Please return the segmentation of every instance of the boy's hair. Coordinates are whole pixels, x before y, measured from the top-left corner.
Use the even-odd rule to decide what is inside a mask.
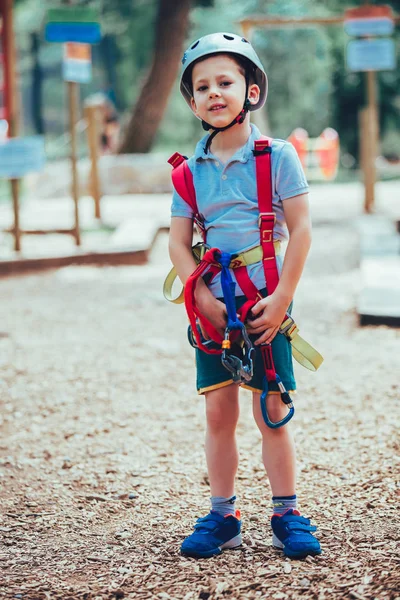
[[[185,74],[184,80],[191,91],[193,97],[193,81],[192,79],[193,69],[195,65],[203,61],[216,56],[227,56],[233,59],[239,68],[240,73],[243,75],[249,85],[255,83],[255,77],[254,72],[255,70],[253,64],[244,57],[234,53],[224,53],[216,52],[203,57],[202,57],[197,60],[191,65],[190,65]]]

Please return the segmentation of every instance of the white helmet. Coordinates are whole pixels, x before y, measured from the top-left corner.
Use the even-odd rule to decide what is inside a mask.
[[[250,105],[248,110],[253,111],[262,107],[266,101],[268,90],[268,79],[262,64],[253,47],[246,39],[236,34],[219,32],[204,36],[193,43],[185,52],[182,59],[182,66],[180,85],[180,90],[190,108],[190,102],[193,95],[191,81],[187,76],[192,74],[190,68],[198,60],[217,53],[233,54],[245,59],[249,62],[254,69],[252,75],[255,82],[260,88],[260,95],[258,103]]]

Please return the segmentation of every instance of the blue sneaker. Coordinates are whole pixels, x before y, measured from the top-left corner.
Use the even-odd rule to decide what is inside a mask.
[[[240,511],[236,510],[235,515],[230,515],[222,516],[216,512],[212,511],[206,516],[197,520],[194,528],[194,532],[184,540],[181,546],[181,553],[187,556],[198,558],[206,558],[220,554],[222,550],[235,548],[241,545],[242,541],[240,532],[241,530]]]
[[[321,553],[321,548],[318,539],[313,536],[311,532],[315,532],[318,527],[310,525],[310,520],[301,516],[298,510],[293,509],[289,509],[282,515],[278,515],[274,514],[271,519],[271,525],[273,532],[273,545],[278,548],[283,550],[284,554],[291,558],[303,558],[309,555],[317,555]]]

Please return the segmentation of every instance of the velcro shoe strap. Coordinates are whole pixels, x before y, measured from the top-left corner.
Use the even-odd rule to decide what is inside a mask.
[[[217,524],[214,520],[207,520],[205,519],[195,524],[194,529],[197,530],[205,530],[212,531],[216,528]]]
[[[287,523],[286,522],[286,526],[287,530],[301,532],[313,532],[317,531],[317,527],[312,525],[296,521],[291,521]]]

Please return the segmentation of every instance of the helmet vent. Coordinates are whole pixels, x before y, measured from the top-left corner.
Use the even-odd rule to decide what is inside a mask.
[[[249,43],[248,40],[243,37],[241,40],[242,42]]]
[[[235,40],[234,39],[234,37],[224,34],[223,33],[223,37],[228,40],[231,41]]]
[[[200,40],[198,40],[189,48],[192,50],[198,45]]]

